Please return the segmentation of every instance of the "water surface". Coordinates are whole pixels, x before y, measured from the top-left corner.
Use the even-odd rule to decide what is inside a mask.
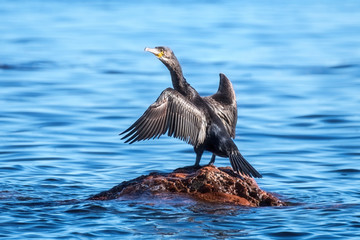
[[[359,187],[360,171],[360,97],[359,93],[360,81],[360,8],[357,1],[277,1],[239,2],[215,1],[173,1],[169,3],[160,0],[151,2],[139,1],[129,3],[114,1],[2,1],[0,9],[0,107],[0,179],[0,237],[11,239],[31,238],[42,239],[69,238],[80,239],[113,237],[131,239],[196,238],[209,237],[213,239],[356,239],[360,237]],[[167,45],[173,49],[181,63],[187,79],[202,95],[211,95],[217,90],[219,72],[225,73],[233,83],[237,96],[239,111],[236,142],[243,155],[265,176],[257,182],[265,190],[276,193],[292,206],[281,208],[246,208],[203,204],[194,202],[94,201],[83,200],[91,195],[110,188],[118,183],[155,171],[169,172],[175,168],[193,164],[195,157],[192,147],[178,140],[163,137],[158,140],[127,145],[120,140],[118,134],[136,120],[164,89],[171,85],[168,70],[151,54],[143,52],[144,47]],[[216,166],[229,166],[228,159],[217,158]],[[208,163],[211,155],[205,154],[201,163]]]

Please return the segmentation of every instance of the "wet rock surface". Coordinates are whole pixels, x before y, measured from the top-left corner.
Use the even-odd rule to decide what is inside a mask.
[[[162,173],[154,172],[129,181],[125,181],[109,190],[95,195],[89,198],[89,200],[133,199],[150,197],[167,198],[176,196],[183,197],[188,197],[197,201],[201,201],[211,203],[220,203],[254,207],[263,206],[285,206],[285,203],[273,195],[260,189],[254,179],[249,177],[241,177],[232,171],[231,167],[224,167],[207,166],[200,168],[188,167],[176,169],[171,173]]]

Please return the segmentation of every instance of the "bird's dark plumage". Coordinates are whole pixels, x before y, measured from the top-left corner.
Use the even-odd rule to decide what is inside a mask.
[[[150,106],[140,118],[123,133],[128,132],[123,138],[127,138],[126,142],[132,143],[136,141],[144,140],[159,137],[167,132],[169,136],[181,139],[194,146],[195,146],[204,142],[206,135],[206,118],[198,108],[194,104],[190,102],[182,95],[174,89],[169,88],[164,90],[158,98],[155,103],[151,104]]]
[[[220,74],[220,82],[218,91],[213,95],[205,97],[201,97],[195,89],[188,84],[183,75],[181,67],[177,59],[171,49],[167,47],[158,47],[154,48],[146,48],[144,50],[152,53],[159,58],[170,71],[172,82],[174,88],[168,88],[163,91],[155,102],[149,106],[149,107],[139,119],[121,134],[127,134],[121,139],[126,139],[126,142],[132,143],[143,140],[160,137],[166,133],[170,136],[180,139],[194,146],[194,150],[196,154],[196,160],[195,165],[198,166],[202,155],[205,150],[209,151],[213,153],[210,164],[214,163],[216,155],[229,158],[232,168],[239,173],[249,176],[261,178],[262,177],[241,154],[232,139],[235,138],[235,131],[237,119],[237,107],[235,93],[231,83],[224,74]]]

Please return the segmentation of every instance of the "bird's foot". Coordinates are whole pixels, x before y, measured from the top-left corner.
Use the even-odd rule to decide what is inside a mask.
[[[192,164],[192,168],[197,169],[199,169],[203,167],[199,164],[194,164],[193,166]]]
[[[216,156],[217,155],[213,154],[210,161],[207,166],[213,166],[215,162],[215,158]]]
[[[191,166],[187,166],[179,168],[174,170],[174,172],[184,172],[191,173],[196,171],[202,167],[199,165],[189,165]]]

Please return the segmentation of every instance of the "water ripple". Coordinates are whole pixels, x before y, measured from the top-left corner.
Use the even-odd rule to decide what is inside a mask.
[[[53,69],[57,67],[57,65],[55,62],[43,60],[43,61],[36,60],[38,61],[34,61],[16,64],[0,64],[0,69],[7,70],[26,71],[36,71],[48,69]]]
[[[90,238],[157,239],[192,239],[196,238],[229,239],[359,239],[359,160],[359,90],[360,82],[359,27],[354,23],[359,22],[359,3],[352,0],[346,2],[304,1],[298,2],[232,1],[140,2],[98,1],[73,1],[70,8],[65,1],[26,1],[20,2],[6,0],[1,3],[0,110],[0,237],[7,239],[86,239]],[[265,177],[257,180],[260,187],[276,194],[289,203],[290,207],[274,208],[248,208],[200,203],[187,199],[177,198],[160,201],[156,199],[145,199],[102,201],[86,201],[88,197],[127,180],[155,171],[168,172],[178,167],[193,164],[195,155],[192,146],[165,136],[157,140],[128,145],[123,143],[118,135],[140,116],[165,88],[171,86],[170,75],[165,66],[153,56],[143,51],[144,46],[168,45],[173,49],[182,65],[186,79],[203,95],[210,95],[217,91],[220,71],[225,73],[232,82],[237,95],[238,117],[236,143],[242,153]],[[229,159],[217,157],[216,166],[229,166]],[[212,154],[206,153],[201,163],[207,162]]]

